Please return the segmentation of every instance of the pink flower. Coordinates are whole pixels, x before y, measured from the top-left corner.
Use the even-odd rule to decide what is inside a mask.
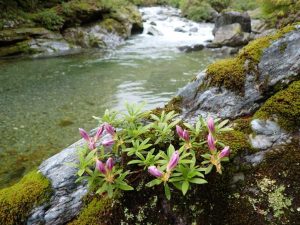
[[[209,149],[212,151],[214,151],[216,147],[215,146],[215,141],[211,133],[209,133],[207,137],[207,141]]]
[[[105,123],[104,126],[105,129],[107,133],[108,133],[113,136],[115,133],[115,128],[111,125],[107,123]]]
[[[103,141],[102,140],[102,145],[106,147],[109,147],[113,145],[114,144],[114,140],[112,139],[108,139]]]
[[[170,171],[174,169],[177,165],[179,161],[179,151],[175,151],[172,155],[170,160],[167,166],[167,171]]]
[[[107,172],[105,166],[103,162],[97,159],[96,162],[96,169],[103,174],[106,174]]]
[[[154,166],[150,166],[149,168],[148,166],[148,172],[152,175],[156,177],[162,177],[163,175],[164,174],[160,171]]]
[[[228,157],[230,153],[230,151],[229,146],[225,146],[227,147],[223,147],[225,148],[220,152],[219,157],[220,158]]]
[[[103,132],[103,127],[101,127],[103,126],[99,127],[94,137],[90,137],[89,135],[84,129],[80,128],[79,129],[80,134],[84,140],[86,140],[88,143],[89,149],[93,150],[94,149],[96,148],[96,143],[99,139],[101,136]]]
[[[183,130],[179,125],[176,125],[176,130],[179,137],[183,139],[187,142],[189,141],[189,134],[187,130]]]
[[[215,127],[214,120],[212,117],[209,117],[207,121],[207,126],[209,130],[209,131],[213,133],[215,131]]]
[[[109,160],[106,161],[106,168],[110,171],[111,171],[114,165],[114,162],[112,158],[111,157],[107,159]]]

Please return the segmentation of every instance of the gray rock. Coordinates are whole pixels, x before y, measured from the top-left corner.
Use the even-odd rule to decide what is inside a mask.
[[[213,32],[213,34],[215,34],[219,28],[224,26],[232,24],[237,23],[241,25],[241,31],[243,32],[250,33],[251,31],[251,21],[250,17],[247,13],[231,12],[221,12],[223,13],[219,14],[217,18],[216,17],[215,26]]]
[[[206,72],[201,72],[194,81],[188,84],[177,93],[178,97],[182,97],[182,104],[183,118],[192,119],[200,114],[204,116],[210,113],[212,113],[222,118],[236,118],[240,116],[252,114],[261,104],[263,100],[269,97],[275,86],[281,85],[284,87],[293,81],[299,79],[300,69],[300,27],[271,44],[268,48],[264,50],[261,60],[258,66],[259,77],[258,81],[255,74],[246,74],[246,78],[243,95],[239,95],[224,88],[209,87],[205,78],[206,76]]]
[[[287,133],[282,129],[280,127],[276,122],[268,120],[264,120],[256,119],[252,121],[251,120],[251,125],[252,129],[256,134],[255,136],[251,135],[250,136],[250,142],[253,148],[262,149],[267,149],[275,145],[283,144],[288,138],[289,137]]]
[[[77,170],[77,169],[69,165],[69,163],[78,163],[78,157],[77,153],[79,148],[85,145],[85,141],[82,139],[55,155],[45,161],[40,165],[39,169],[44,176],[48,178],[51,182],[53,193],[49,202],[32,210],[31,214],[27,222],[28,225],[36,225],[40,224],[51,225],[56,225],[65,224],[72,219],[79,213],[82,206],[82,198],[87,194],[88,190],[86,183],[75,183]],[[99,145],[102,141],[108,138],[106,134],[97,144]],[[90,133],[94,134],[95,130]]]
[[[247,44],[250,40],[250,33],[246,33],[242,31],[242,28],[240,24],[238,23],[233,23],[235,24],[226,25],[221,27],[216,31],[214,40],[213,41],[214,44],[224,46],[233,46],[231,47],[241,46]]]
[[[75,183],[77,169],[67,164],[70,163],[77,163],[78,159],[77,152],[79,147],[83,146],[86,142],[84,140],[80,140],[42,163],[39,168],[43,175],[51,181],[53,192],[50,202],[45,205],[36,208],[32,211],[27,223],[28,225],[39,224],[64,224],[69,221],[77,215],[80,210],[82,203],[81,201],[83,196],[87,193],[87,186],[85,185]]]
[[[193,27],[189,29],[189,32],[198,32],[198,28],[197,27]]]
[[[163,35],[162,32],[161,32],[156,28],[152,26],[150,28],[149,26],[147,33],[148,35],[157,36],[162,36]]]
[[[252,19],[251,22],[251,31],[256,34],[260,34],[266,30],[267,28],[267,23],[265,21],[256,19]]]
[[[182,27],[177,27],[173,30],[176,32],[186,33],[187,31]]]
[[[204,49],[204,45],[200,44],[196,44],[198,45],[188,46],[184,46],[178,47],[179,50],[183,52],[187,52],[200,51]]]

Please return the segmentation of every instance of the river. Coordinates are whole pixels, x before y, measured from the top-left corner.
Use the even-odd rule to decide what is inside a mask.
[[[71,144],[79,138],[78,127],[82,127],[88,130],[96,126],[96,122],[91,116],[100,116],[106,108],[115,108],[123,111],[124,101],[135,102],[147,101],[147,109],[162,106],[181,88],[201,70],[220,56],[216,53],[206,50],[188,53],[179,52],[178,47],[187,45],[202,44],[206,41],[212,39],[212,24],[197,24],[179,17],[179,11],[172,8],[153,7],[141,9],[144,19],[144,33],[132,37],[116,48],[107,51],[93,50],[75,55],[47,58],[24,58],[4,60],[0,61],[0,158],[0,187],[6,186],[14,182],[45,159]],[[157,33],[153,35],[148,34],[153,27]]]

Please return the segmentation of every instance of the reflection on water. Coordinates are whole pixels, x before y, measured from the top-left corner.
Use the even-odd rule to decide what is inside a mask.
[[[44,159],[52,155],[78,139],[78,127],[82,127],[88,130],[96,126],[96,121],[91,117],[101,115],[106,108],[115,108],[123,110],[124,101],[135,102],[147,101],[148,109],[158,106],[162,106],[176,92],[178,88],[184,86],[198,71],[203,69],[217,57],[213,53],[204,51],[185,54],[178,51],[174,46],[162,50],[159,46],[151,49],[150,53],[140,49],[143,34],[129,40],[127,44],[114,51],[105,54],[95,51],[79,55],[44,59],[17,59],[0,62],[0,154],[1,158],[0,165],[0,186],[4,186],[19,178],[26,172],[36,166]]]

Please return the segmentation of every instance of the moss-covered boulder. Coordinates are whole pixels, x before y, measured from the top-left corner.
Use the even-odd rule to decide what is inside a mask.
[[[23,224],[26,220],[30,213],[33,208],[40,205],[45,202],[49,200],[51,190],[51,186],[49,181],[40,173],[36,171],[32,171],[22,178],[22,180],[10,187],[6,188],[0,190],[0,224],[10,225],[19,224]]]
[[[218,61],[208,66],[207,70],[199,74],[196,79],[179,91],[178,96],[182,98],[181,108],[184,113],[184,117],[188,118],[200,114],[205,116],[209,113],[213,113],[222,118],[236,118],[240,116],[245,116],[253,114],[259,107],[264,100],[279,90],[285,88],[289,83],[299,79],[300,69],[299,57],[300,55],[299,45],[300,39],[300,25],[292,25],[282,29],[271,35],[259,38],[251,42],[240,51],[236,57]]]

